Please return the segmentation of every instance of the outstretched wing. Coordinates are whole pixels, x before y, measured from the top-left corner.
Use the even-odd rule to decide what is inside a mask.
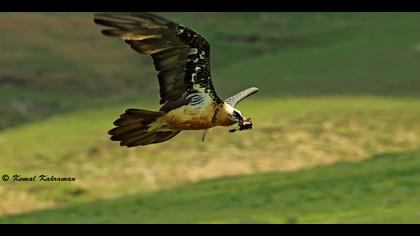
[[[100,13],[95,15],[94,19],[95,23],[109,27],[101,31],[104,35],[121,37],[136,51],[144,55],[148,55],[152,57],[155,68],[158,72],[158,76],[160,88],[160,104],[163,104],[160,110],[166,112],[191,102],[199,103],[201,101],[203,96],[209,96],[214,102],[221,103],[222,101],[217,95],[212,84],[210,72],[210,47],[206,39],[201,36],[197,33],[186,27],[161,17],[148,13]]]
[[[252,88],[249,88],[240,92],[233,96],[225,100],[225,102],[233,107],[234,107],[242,100],[251,95],[257,93],[259,89],[255,87],[250,87]]]

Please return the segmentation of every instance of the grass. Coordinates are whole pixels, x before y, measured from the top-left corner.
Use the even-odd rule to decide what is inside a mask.
[[[201,132],[185,132],[165,144],[165,150],[158,145],[128,150],[108,141],[106,133],[112,126],[111,121],[126,108],[133,106],[151,109],[156,106],[131,103],[121,106],[59,116],[44,121],[23,126],[0,133],[0,150],[3,155],[0,161],[0,173],[33,175],[46,174],[61,176],[74,176],[79,180],[75,183],[63,184],[58,188],[53,184],[24,184],[12,183],[0,185],[0,191],[6,200],[0,203],[0,214],[7,214],[60,206],[73,202],[82,202],[119,197],[129,194],[156,191],[208,179],[226,176],[260,173],[270,171],[293,171],[331,164],[342,161],[358,161],[365,160],[378,153],[402,151],[419,148],[420,140],[416,130],[420,130],[420,105],[418,100],[405,98],[397,99],[370,97],[317,97],[296,99],[271,99],[251,100],[240,105],[240,109],[255,120],[255,127],[252,131],[230,134],[223,128],[212,129],[205,144],[200,141]]]
[[[105,201],[77,204],[56,209],[41,211],[0,219],[0,223],[176,223],[420,223],[420,202],[417,196],[420,194],[420,189],[415,187],[419,185],[420,162],[420,152],[383,154],[373,157],[367,161],[355,163],[343,163],[325,167],[288,173],[266,173],[249,176],[227,177],[198,183],[186,186],[149,194],[142,194]]]
[[[6,13],[0,15],[0,27],[3,31],[0,42],[0,174],[75,176],[77,182],[56,184],[0,182],[0,216],[3,222],[94,222],[177,222],[210,223],[383,222],[419,222],[416,180],[419,152],[420,145],[419,54],[420,33],[417,29],[420,15],[413,13],[167,13],[161,14],[191,27],[204,35],[212,46],[212,77],[219,96],[225,98],[245,87],[258,86],[261,92],[238,106],[244,114],[253,118],[255,125],[252,131],[230,134],[223,128],[212,129],[205,144],[200,141],[201,132],[184,132],[165,144],[133,149],[120,148],[117,143],[111,143],[106,133],[124,109],[134,107],[158,110],[158,84],[149,58],[139,56],[121,41],[101,36],[89,13]]]
[[[341,95],[418,96],[418,79],[420,54],[418,48],[420,33],[416,30],[419,14],[377,13],[242,13],[162,13],[162,15],[188,25],[208,38],[212,46],[212,71],[214,83],[221,97],[226,97],[247,86],[258,86],[264,91],[263,96],[271,97]],[[128,99],[138,94],[141,87],[142,98],[149,102],[156,101],[157,81],[149,58],[139,56],[121,41],[100,36],[99,29],[92,21],[92,13],[57,14],[39,13],[5,13],[0,16],[0,26],[5,32],[0,39],[0,62],[3,66],[0,70],[0,87],[8,86],[23,93],[41,92],[48,97],[47,104],[56,103],[54,107],[35,101],[33,105],[43,107],[39,112],[35,109],[31,110],[32,115],[10,118],[16,110],[13,105],[14,99],[0,93],[0,98],[9,112],[2,114],[5,121],[0,122],[0,128],[7,128],[9,123],[19,124],[87,107],[110,104],[109,100]],[[100,102],[90,103],[91,97],[108,98]],[[76,96],[82,99],[67,103]],[[56,93],[61,94],[63,99],[56,99]],[[3,77],[7,79],[8,83],[2,82]]]

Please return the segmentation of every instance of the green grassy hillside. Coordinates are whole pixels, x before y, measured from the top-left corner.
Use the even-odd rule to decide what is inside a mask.
[[[175,223],[420,223],[420,189],[415,187],[420,185],[420,151],[411,153],[377,155],[368,161],[360,163],[343,163],[331,166],[291,173],[269,173],[250,176],[233,177],[201,182],[188,186],[150,194],[143,194],[105,201],[75,205],[57,209],[42,211],[0,219],[0,223]]]
[[[107,133],[115,119],[127,108],[158,109],[158,85],[150,59],[137,54],[120,40],[104,37],[93,22],[91,13],[2,13],[0,17],[0,152],[0,174],[74,176],[78,181],[70,183],[28,183],[0,182],[0,222],[157,222],[229,223],[368,222],[419,223],[418,179],[420,138],[420,48],[419,13],[164,13],[160,14],[191,27],[204,35],[211,42],[212,74],[217,93],[224,98],[246,87],[256,86],[262,89],[259,93],[239,105],[239,109],[254,120],[254,129],[231,134],[224,128],[211,129],[206,143],[201,143],[201,132],[184,132],[164,144],[126,150],[109,141]]]
[[[416,99],[398,99],[363,97],[358,98],[328,97],[305,99],[268,99],[243,103],[240,108],[245,114],[249,114],[254,118],[255,125],[254,130],[230,134],[223,128],[212,129],[205,144],[201,142],[201,132],[184,132],[163,145],[152,145],[147,147],[132,149],[121,148],[118,144],[110,142],[106,133],[112,126],[110,120],[120,114],[122,108],[118,106],[94,111],[74,113],[23,126],[0,133],[0,151],[3,155],[0,161],[0,173],[19,174],[28,176],[44,174],[60,176],[72,176],[78,178],[75,183],[48,184],[44,183],[19,183],[9,182],[0,184],[0,192],[4,200],[0,204],[0,211],[2,215],[65,205],[71,203],[113,198],[133,194],[160,190],[196,182],[200,180],[233,175],[253,174],[270,171],[293,171],[331,164],[342,161],[361,161],[379,153],[390,152],[402,152],[418,148],[420,143],[418,132],[420,128],[420,102]],[[128,103],[125,109],[131,106],[153,108],[138,103]]]
[[[328,13],[163,13],[162,15],[188,25],[206,37],[211,42],[213,79],[220,96],[226,97],[243,88],[252,85],[260,87],[263,92],[260,96],[278,97],[283,96],[344,95],[417,96],[420,86],[418,78],[420,71],[419,33],[417,24],[420,20],[420,15],[413,13]],[[137,54],[120,40],[104,37],[99,32],[101,28],[92,23],[92,13],[27,13],[23,14],[5,13],[0,15],[0,27],[4,31],[0,40],[0,101],[0,127],[4,128],[70,111],[114,104],[135,98],[151,102],[158,102],[158,86],[150,59]]]

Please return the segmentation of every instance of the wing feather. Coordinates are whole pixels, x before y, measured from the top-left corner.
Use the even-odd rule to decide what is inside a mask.
[[[192,30],[184,26],[156,15],[148,13],[100,13],[95,15],[94,22],[103,26],[109,27],[101,31],[104,35],[109,36],[120,37],[136,51],[141,54],[151,56],[158,75],[162,108],[160,110],[166,112],[176,108],[190,103],[189,95],[197,93],[204,93],[212,98],[214,102],[219,103],[223,102],[217,95],[211,80],[210,67],[210,46],[206,39]]]

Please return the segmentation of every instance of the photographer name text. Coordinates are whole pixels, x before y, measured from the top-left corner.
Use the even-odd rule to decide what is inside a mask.
[[[53,175],[41,175],[27,176],[17,175],[13,175],[10,179],[8,178],[4,178],[3,176],[3,181],[9,181],[9,180],[13,182],[72,182],[76,181],[76,178],[74,177],[60,177]]]

